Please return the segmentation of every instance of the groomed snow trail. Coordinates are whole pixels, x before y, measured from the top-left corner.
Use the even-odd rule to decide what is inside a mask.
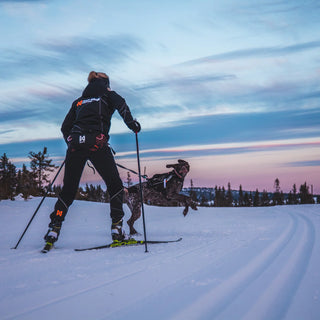
[[[317,205],[258,208],[200,208],[198,212],[191,211],[186,218],[182,217],[182,208],[162,208],[146,206],[147,239],[172,239],[182,236],[183,240],[178,243],[149,245],[149,252],[145,254],[143,246],[80,252],[74,252],[72,248],[103,244],[110,241],[109,228],[108,205],[76,201],[67,217],[56,250],[44,255],[39,253],[48,221],[48,215],[55,199],[48,199],[36,218],[17,250],[11,250],[23,229],[39,199],[34,199],[26,203],[22,201],[4,201],[0,203],[2,224],[0,231],[3,236],[0,246],[1,283],[0,300],[1,319],[129,319],[262,319],[317,319],[320,312],[320,266],[319,239],[320,213]],[[140,220],[136,227],[142,231],[142,225]]]

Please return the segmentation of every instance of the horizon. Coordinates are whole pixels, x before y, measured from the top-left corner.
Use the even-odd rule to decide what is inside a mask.
[[[82,1],[0,0],[1,69],[0,82],[0,148],[17,167],[27,164],[29,151],[39,152],[47,145],[49,156],[58,166],[63,160],[67,148],[59,129],[73,101],[80,96],[86,84],[88,73],[93,70],[107,73],[110,78],[111,88],[124,97],[133,115],[141,124],[142,130],[139,134],[141,168],[146,167],[148,176],[166,171],[166,164],[182,158],[190,163],[191,169],[185,181],[185,187],[189,186],[191,178],[195,186],[211,187],[218,186],[241,186],[246,190],[272,190],[274,179],[279,178],[283,192],[289,192],[294,185],[313,185],[313,194],[320,194],[320,107],[319,21],[320,7],[315,1],[263,1],[256,3],[250,0],[240,1],[175,1],[163,0],[161,4],[144,0],[135,3],[125,0],[120,3],[98,0],[93,4],[89,0]],[[119,115],[115,111],[110,132],[110,144],[116,150],[115,161],[137,171],[134,135],[125,125]],[[85,170],[81,182],[104,184],[99,176]],[[121,180],[126,180],[126,171],[120,169]]]

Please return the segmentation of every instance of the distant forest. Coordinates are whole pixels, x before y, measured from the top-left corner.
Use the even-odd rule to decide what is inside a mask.
[[[280,182],[277,177],[274,182],[274,192],[268,192],[264,190],[260,193],[257,188],[255,191],[243,191],[241,184],[238,190],[232,190],[229,182],[226,190],[224,186],[216,186],[213,188],[204,188],[194,187],[191,179],[191,186],[187,188],[183,188],[182,193],[188,195],[201,206],[229,207],[236,206],[240,207],[281,205],[302,204],[309,204],[320,203],[320,195],[314,195],[305,181],[298,189],[294,183],[290,193],[282,193],[280,186]],[[27,201],[31,196],[35,197],[42,196],[56,197],[61,192],[61,186],[53,185],[49,191],[48,188],[52,185],[48,178],[50,173],[58,168],[49,158],[46,146],[41,152],[29,152],[28,156],[30,160],[30,169],[24,163],[21,169],[17,169],[15,165],[10,161],[5,152],[0,159],[0,201],[6,199],[15,200],[15,197],[20,196]],[[79,187],[75,200],[82,200],[100,202],[109,202],[109,195],[107,191],[104,191],[100,185],[95,186],[87,183],[85,187]],[[127,172],[127,178],[124,182],[124,187],[130,187],[133,183],[129,172]],[[179,205],[179,202],[172,205]]]

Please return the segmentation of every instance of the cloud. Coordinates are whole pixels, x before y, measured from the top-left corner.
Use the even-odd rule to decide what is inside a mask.
[[[217,75],[211,74],[213,75],[198,75],[188,76],[182,75],[174,76],[170,76],[169,75],[167,79],[163,79],[145,84],[140,85],[135,87],[135,90],[158,89],[158,88],[167,87],[177,86],[185,88],[204,83],[206,84],[210,82],[231,80],[236,78],[235,75],[229,74],[225,74]]]
[[[309,50],[318,49],[320,46],[320,41],[313,41],[309,42],[299,43],[298,44],[286,46],[275,46],[269,47],[251,48],[231,51],[204,57],[202,58],[191,60],[178,64],[179,66],[184,65],[196,65],[206,63],[214,63],[220,61],[236,60],[241,59],[256,58],[260,58],[273,56],[273,57],[298,53],[303,52]]]
[[[7,3],[22,2],[26,3],[31,2],[48,2],[48,0],[0,0],[0,3]]]
[[[315,139],[320,142],[319,130],[315,129],[319,122],[320,112],[303,113],[294,112],[283,112],[247,113],[205,115],[186,119],[182,119],[183,114],[169,125],[166,123],[155,125],[147,130],[145,129],[144,122],[147,126],[150,122],[155,122],[150,115],[149,121],[141,121],[143,132],[142,141],[144,149],[153,150],[155,145],[162,150],[175,149],[178,145],[181,151],[184,146],[200,146],[195,152],[200,153],[210,153],[238,151],[240,145],[243,141],[247,143],[255,142],[256,147],[261,140],[261,147],[266,145],[265,141],[269,141],[268,147],[273,148],[279,148],[281,145],[271,143],[270,141],[286,140],[295,141],[302,139]],[[120,152],[126,152],[132,150],[127,144],[125,148],[122,147],[127,138],[128,134],[121,134],[117,135],[112,135],[112,145],[121,146]],[[223,145],[231,143],[237,144],[234,149],[230,148],[222,150],[222,148],[202,148],[203,145],[208,146]],[[191,151],[187,151],[188,147],[185,147],[185,152],[193,153]],[[293,147],[293,143],[290,144],[286,148]],[[306,130],[311,127],[315,130]],[[168,119],[163,116],[162,119]]]
[[[129,58],[136,52],[142,50],[142,46],[140,42],[137,38],[127,35],[119,35],[115,36],[91,38],[78,37],[74,37],[61,40],[59,39],[53,39],[41,42],[35,43],[27,52],[25,48],[19,48],[3,49],[0,59],[0,68],[7,71],[0,74],[0,80],[9,80],[21,77],[21,74],[26,74],[32,77],[46,73],[52,72],[69,73],[75,70],[87,72],[96,66],[101,65],[101,59],[103,59],[105,65],[114,67],[115,64],[122,63]]]
[[[303,161],[291,162],[285,164],[285,166],[294,167],[320,167],[320,160],[311,160],[307,161]]]
[[[0,74],[1,87],[0,92],[2,98],[0,102],[0,122],[5,124],[9,127],[23,119],[50,121],[54,124],[61,123],[73,100],[81,94],[82,89],[85,84],[78,74],[87,73],[91,70],[102,65],[99,61],[103,58],[105,69],[109,64],[113,68],[118,64],[122,63],[131,58],[132,54],[142,49],[140,41],[136,38],[125,35],[89,39],[81,37],[68,38],[63,40],[53,39],[33,44],[32,48],[28,50],[18,48],[3,50],[0,59],[0,69],[7,71]]]
[[[144,158],[154,157],[175,156],[179,155],[182,156],[195,157],[199,156],[216,155],[236,154],[252,152],[270,151],[292,149],[296,149],[302,147],[310,147],[314,146],[318,147],[320,144],[320,137],[315,138],[302,138],[298,139],[276,140],[254,141],[248,141],[224,143],[208,144],[177,145],[173,147],[142,149],[140,152]],[[126,151],[124,152],[118,152],[117,157],[135,157],[135,151]],[[307,166],[319,166],[320,161],[309,161]],[[291,162],[296,166],[301,162]],[[303,166],[302,161],[300,166]]]

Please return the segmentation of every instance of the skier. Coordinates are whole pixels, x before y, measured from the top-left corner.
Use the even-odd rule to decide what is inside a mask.
[[[84,90],[81,97],[77,99],[73,102],[70,110],[66,116],[61,128],[64,138],[68,145],[65,162],[65,170],[62,190],[55,205],[54,210],[50,215],[49,229],[44,237],[46,243],[47,251],[51,249],[53,243],[57,241],[60,233],[61,227],[67,213],[68,209],[74,200],[79,184],[82,173],[87,160],[90,160],[106,184],[110,197],[110,214],[112,221],[111,230],[112,240],[123,241],[125,236],[122,226],[124,213],[122,208],[123,202],[123,186],[113,156],[112,151],[108,145],[109,133],[111,118],[116,108],[123,119],[128,128],[137,134],[141,129],[139,122],[133,119],[129,108],[123,98],[110,88],[109,78],[105,73],[92,71],[88,75],[88,84]]]

